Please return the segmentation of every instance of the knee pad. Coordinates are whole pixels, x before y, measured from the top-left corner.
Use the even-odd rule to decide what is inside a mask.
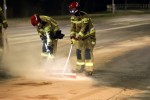
[[[81,50],[77,49],[76,52],[77,59],[81,59]]]
[[[85,53],[85,57],[87,60],[91,59],[91,55],[90,52],[91,50],[87,48],[86,47]]]

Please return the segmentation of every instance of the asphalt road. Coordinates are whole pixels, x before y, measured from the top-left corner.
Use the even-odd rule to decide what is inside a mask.
[[[68,20],[59,21],[60,27],[62,31],[66,35],[63,40],[59,40],[58,45],[58,49],[55,63],[52,62],[40,56],[41,50],[41,42],[37,34],[35,29],[31,26],[29,21],[16,20],[15,22],[11,19],[9,29],[6,31],[8,35],[10,52],[4,56],[3,68],[7,71],[1,71],[0,90],[0,100],[149,100],[150,98],[150,76],[149,72],[150,68],[150,26],[150,15],[148,14],[146,15],[136,15],[120,17],[106,18],[107,19],[97,18],[93,19],[94,24],[96,28],[97,43],[94,50],[94,54],[95,62],[94,73],[92,77],[87,77],[83,74],[78,74],[76,79],[61,77],[54,78],[50,77],[50,73],[58,69],[60,72],[63,68],[67,58],[70,46],[69,33],[69,29],[70,25]],[[69,68],[75,66],[75,49],[73,46],[73,49],[67,70],[67,71],[71,70]]]

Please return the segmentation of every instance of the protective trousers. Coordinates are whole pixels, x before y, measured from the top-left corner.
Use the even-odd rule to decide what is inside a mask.
[[[3,49],[3,36],[2,31],[2,27],[0,27],[0,49]]]
[[[3,63],[1,62],[2,60],[3,48],[3,37],[2,32],[2,28],[0,26],[0,63]],[[1,66],[0,65],[0,67],[1,67]]]
[[[42,51],[43,53],[47,52],[47,49],[50,49],[50,54],[54,55],[55,56],[57,49],[57,44],[58,40],[56,39],[51,41],[52,42],[50,46],[50,48],[48,48],[46,47],[47,43],[47,40],[43,40]],[[45,46],[45,44],[46,44],[46,45]]]
[[[94,64],[93,51],[94,45],[92,43],[93,39],[89,38],[85,39],[87,40],[81,40],[77,41],[76,46],[76,53],[77,61],[76,66],[77,64],[76,69],[79,70],[80,70],[82,66],[84,66],[86,71],[93,71],[93,66],[94,66],[93,62]]]

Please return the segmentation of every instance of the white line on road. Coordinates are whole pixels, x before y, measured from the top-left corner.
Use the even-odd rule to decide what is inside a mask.
[[[107,29],[97,30],[96,31],[96,32],[100,32],[113,30],[120,29],[128,28],[138,26],[149,24],[150,24],[150,23],[140,23],[142,24],[137,24],[125,26],[116,27]]]
[[[17,44],[29,42],[35,41],[39,41],[40,40],[37,33],[35,32],[31,32],[27,34],[26,33],[18,34],[9,35],[8,38],[9,41],[11,41],[11,44]],[[128,28],[138,26],[149,24],[150,24],[150,23],[146,22],[144,23],[137,24],[125,26],[116,27],[112,28],[104,29],[100,30],[102,29],[97,29],[96,32],[102,32],[109,31],[113,30],[120,29]],[[69,34],[65,34],[65,36],[69,36]]]

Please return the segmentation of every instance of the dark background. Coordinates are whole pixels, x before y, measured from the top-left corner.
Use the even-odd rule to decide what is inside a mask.
[[[7,4],[7,17],[12,18],[26,17],[30,16],[35,13],[39,14],[52,15],[67,15],[69,14],[68,9],[69,4],[74,0],[6,0]],[[88,13],[99,13],[103,11],[107,11],[107,5],[110,4],[111,4],[112,0],[75,0],[79,2],[80,2],[81,8],[81,10],[83,10]],[[129,4],[149,4],[150,2],[150,0],[114,0],[115,2],[115,4],[124,4],[126,1]],[[0,0],[0,3],[2,7],[3,5],[3,0]]]

